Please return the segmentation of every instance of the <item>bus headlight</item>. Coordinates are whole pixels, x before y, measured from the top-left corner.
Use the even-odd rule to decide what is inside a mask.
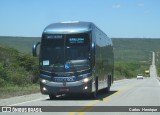
[[[86,78],[82,80],[84,81],[82,82],[87,83],[89,80],[89,78]]]
[[[43,83],[47,83],[47,80],[43,79],[41,79],[42,84]]]

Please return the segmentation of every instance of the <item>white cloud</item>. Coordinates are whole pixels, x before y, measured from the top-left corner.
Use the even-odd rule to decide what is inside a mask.
[[[121,5],[119,4],[114,4],[116,5],[112,5],[112,9],[113,8],[117,9],[121,7]]]
[[[138,3],[137,6],[140,7],[144,7],[144,4],[142,3]]]

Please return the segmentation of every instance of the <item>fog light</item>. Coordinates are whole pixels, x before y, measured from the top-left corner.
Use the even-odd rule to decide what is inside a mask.
[[[89,88],[86,86],[83,88],[86,90]]]
[[[44,86],[43,89],[43,91],[46,91],[47,90]]]

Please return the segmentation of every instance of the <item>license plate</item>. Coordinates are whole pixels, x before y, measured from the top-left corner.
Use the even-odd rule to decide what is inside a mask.
[[[61,87],[60,92],[68,92],[70,90],[67,88],[62,88]]]

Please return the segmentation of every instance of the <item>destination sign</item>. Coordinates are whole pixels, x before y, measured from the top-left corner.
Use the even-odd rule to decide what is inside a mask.
[[[46,38],[49,39],[62,39],[63,37],[63,35],[47,35]]]
[[[84,42],[84,38],[69,38],[69,43],[74,44],[74,43],[83,44]]]

